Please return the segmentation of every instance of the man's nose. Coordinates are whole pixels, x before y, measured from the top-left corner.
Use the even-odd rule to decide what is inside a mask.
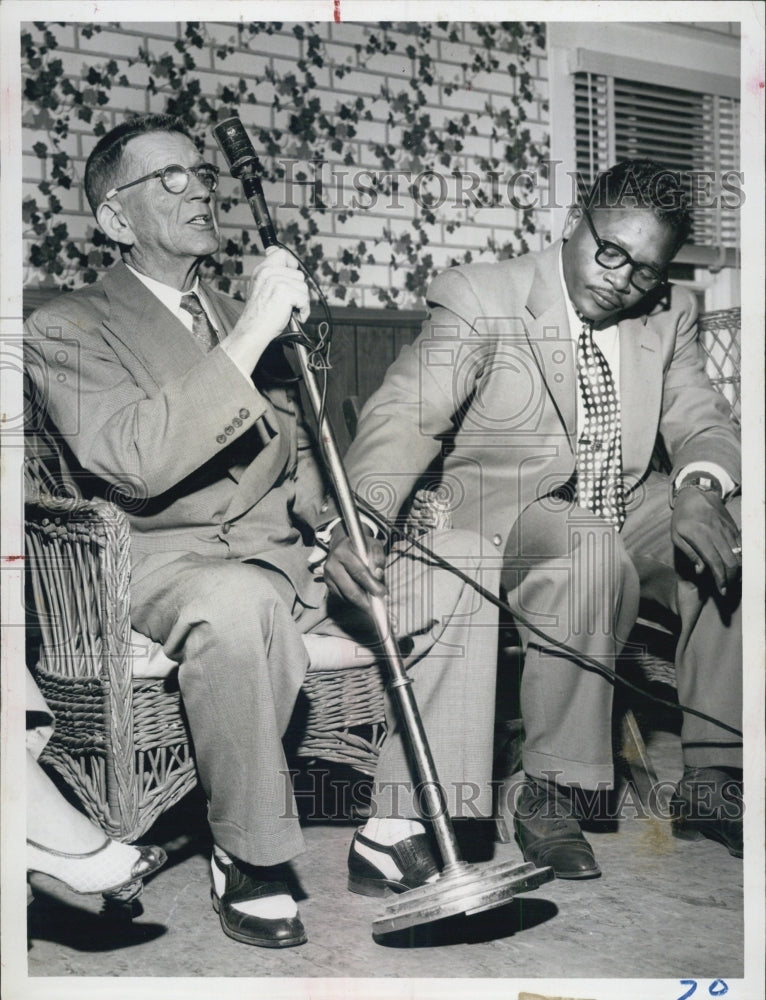
[[[204,184],[196,173],[189,172],[189,179],[186,191],[187,198],[196,199],[201,199],[207,201],[211,199],[212,193],[208,186]]]
[[[631,264],[626,262],[623,266],[607,271],[606,277],[612,287],[619,291],[625,291],[629,288],[632,275],[633,268]]]

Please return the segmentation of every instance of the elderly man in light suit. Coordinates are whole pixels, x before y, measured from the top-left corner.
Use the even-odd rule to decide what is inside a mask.
[[[332,604],[325,584],[308,565],[326,489],[286,362],[275,341],[295,309],[305,319],[310,305],[304,279],[285,250],[275,252],[256,268],[245,304],[232,301],[198,280],[199,265],[220,246],[215,210],[216,173],[177,121],[149,114],[126,121],[101,139],[88,159],[84,184],[101,230],[120,248],[122,260],[97,283],[61,297],[29,318],[27,329],[27,368],[54,428],[64,429],[63,455],[84,492],[123,503],[131,523],[131,616],[134,627],[162,644],[167,655],[180,663],[179,680],[216,847],[212,861],[213,899],[224,931],[238,941],[268,947],[294,946],[307,940],[297,909],[278,867],[301,851],[303,843],[281,742],[309,663],[306,633],[351,637],[369,662],[370,624],[355,621],[353,604]],[[491,766],[496,640],[493,610],[453,576],[433,570],[401,549],[389,554],[386,574],[394,612],[406,624],[415,689],[452,814],[486,815],[491,811]],[[392,732],[381,755],[376,815],[354,837],[349,861],[351,889],[378,896],[420,885],[439,872],[417,814],[407,754],[391,719]],[[464,531],[434,541],[472,573],[476,566],[477,540]],[[383,593],[383,558],[378,559],[373,587]],[[480,697],[466,698],[475,684]]]
[[[521,693],[524,782],[516,803],[515,832],[527,860],[552,867],[559,878],[592,878],[601,872],[579,825],[575,789],[608,788],[613,780],[611,733],[612,684],[576,659],[582,653],[611,671],[637,617],[639,596],[653,597],[681,617],[676,674],[680,702],[726,723],[730,731],[686,713],[682,733],[685,774],[670,804],[679,831],[720,841],[736,856],[742,856],[741,740],[730,732],[741,727],[741,627],[738,585],[741,553],[739,515],[740,448],[727,405],[706,377],[696,335],[696,305],[689,291],[665,283],[666,268],[689,232],[689,214],[673,175],[647,160],[623,163],[600,177],[586,202],[569,210],[562,238],[543,251],[511,260],[453,268],[437,277],[427,293],[430,313],[415,344],[404,349],[364,408],[347,461],[351,482],[364,497],[367,484],[388,475],[395,490],[388,513],[396,513],[424,472],[441,481],[442,495],[451,495],[453,524],[482,532],[486,564],[502,561],[504,586],[526,647]],[[354,563],[347,541],[338,536],[326,570],[328,577]],[[674,465],[669,477],[651,470],[650,461],[658,432]],[[526,626],[526,621],[571,648],[566,654]]]

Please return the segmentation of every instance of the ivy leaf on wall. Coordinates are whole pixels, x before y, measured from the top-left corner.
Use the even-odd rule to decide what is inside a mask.
[[[25,134],[43,174],[30,183],[42,198],[25,197],[22,207],[32,281],[53,281],[62,288],[93,281],[116,259],[116,251],[104,238],[88,218],[84,202],[79,212],[72,207],[90,143],[77,138],[84,123],[96,138],[121,119],[146,107],[181,117],[201,149],[211,150],[210,128],[220,118],[253,108],[272,123],[251,128],[271,190],[285,190],[288,179],[300,196],[291,209],[275,205],[277,231],[313,271],[331,300],[358,305],[366,268],[387,266],[390,282],[375,280],[373,294],[385,306],[422,303],[428,282],[445,263],[431,252],[439,233],[454,238],[480,207],[497,205],[497,196],[482,189],[457,212],[429,189],[423,178],[460,178],[468,172],[544,171],[547,139],[535,142],[529,129],[519,127],[535,97],[531,60],[544,52],[544,25],[527,21],[483,24],[383,22],[349,26],[354,46],[333,45],[345,27],[320,23],[251,22],[214,26],[199,22],[179,22],[176,40],[147,39],[126,24],[126,36],[135,35],[135,55],[91,57],[79,76],[63,69],[63,36],[92,40],[108,28],[99,24],[36,24],[21,34]],[[217,206],[228,237],[219,255],[205,263],[204,273],[222,289],[242,296],[255,250],[246,227],[232,235],[233,218],[241,219],[242,192],[223,182]],[[503,208],[515,215],[475,251],[506,255],[524,252],[535,225],[532,210]],[[482,109],[469,113],[454,99],[472,91],[481,74],[498,74],[508,82],[488,94]],[[411,215],[392,217],[367,213],[400,197],[407,200]],[[493,157],[470,156],[470,139],[492,135]],[[276,38],[298,45],[298,57],[269,58]],[[382,83],[350,94],[345,82],[353,73]],[[462,61],[445,63],[444,46],[459,46]],[[456,248],[448,263],[471,260],[473,252]],[[357,180],[338,194],[340,170]],[[226,61],[237,56],[239,75],[226,73]],[[125,108],[125,90],[135,90],[135,107]],[[370,218],[369,230],[360,242],[360,220]],[[371,122],[379,122],[379,135],[369,139]],[[378,73],[396,58],[396,72]],[[252,72],[241,71],[247,57],[252,55]],[[209,67],[221,67],[220,80]],[[330,176],[323,188],[320,173]]]

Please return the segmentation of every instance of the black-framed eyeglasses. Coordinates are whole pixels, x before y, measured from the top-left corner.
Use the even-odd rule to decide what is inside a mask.
[[[660,272],[653,266],[635,261],[626,250],[618,245],[600,238],[595,228],[590,212],[585,205],[581,204],[583,215],[597,246],[595,257],[596,262],[605,269],[616,270],[623,267],[628,263],[631,267],[630,283],[638,290],[642,292],[649,292],[666,281],[666,272]]]
[[[163,186],[169,193],[182,194],[188,187],[190,174],[196,176],[200,181],[212,194],[218,186],[219,168],[209,163],[203,163],[197,166],[188,168],[177,164],[172,164],[154,171],[137,179],[109,190],[106,194],[107,200],[113,197],[119,192],[125,189],[155,178],[159,178]]]

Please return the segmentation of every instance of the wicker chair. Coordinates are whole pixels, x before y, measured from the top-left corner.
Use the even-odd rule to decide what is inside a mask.
[[[113,837],[131,842],[144,834],[158,817],[191,790],[197,782],[193,755],[173,668],[158,646],[131,630],[129,600],[129,526],[124,512],[109,501],[72,498],[38,454],[27,458],[25,525],[30,601],[35,613],[30,625],[31,670],[55,718],[55,730],[40,760],[52,766],[76,793],[89,817]],[[385,733],[383,676],[378,664],[356,665],[339,669],[311,669],[304,686],[304,712],[286,738],[297,756],[345,764],[365,774],[372,774]]]

